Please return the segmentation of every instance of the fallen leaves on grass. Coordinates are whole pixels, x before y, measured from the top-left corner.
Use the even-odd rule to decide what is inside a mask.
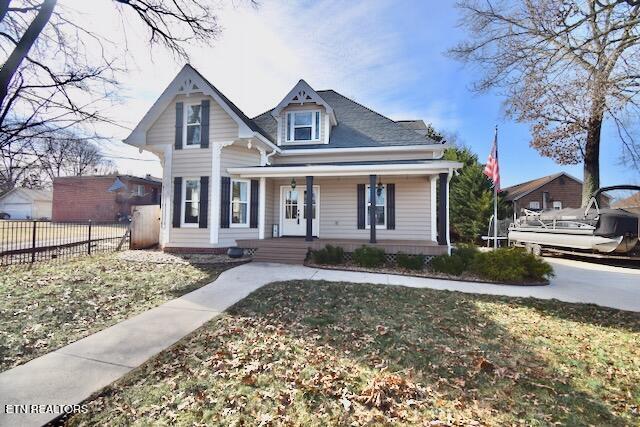
[[[120,261],[115,253],[81,258],[60,262],[41,263],[32,267],[19,266],[3,268],[0,278],[0,371],[5,370],[51,351],[197,288],[214,280],[222,269],[203,266]]]
[[[210,323],[91,400],[88,413],[71,417],[70,425],[120,424],[241,425],[552,425],[616,425],[635,424],[638,416],[634,397],[640,394],[640,323],[635,315],[589,306],[575,306],[552,301],[537,301],[409,288],[296,281],[276,283],[263,287],[230,309],[228,314]]]

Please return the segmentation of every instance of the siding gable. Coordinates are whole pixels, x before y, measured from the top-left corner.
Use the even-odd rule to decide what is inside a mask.
[[[208,96],[195,94],[189,96],[183,95],[179,95],[175,97],[173,102],[163,111],[147,132],[147,137],[146,144],[150,145],[175,144],[175,120],[176,116],[175,107],[176,103],[181,102],[187,104],[202,102],[204,100],[210,100],[209,121],[210,135],[209,142],[234,140],[238,138],[239,130],[238,124],[222,108],[214,99]]]

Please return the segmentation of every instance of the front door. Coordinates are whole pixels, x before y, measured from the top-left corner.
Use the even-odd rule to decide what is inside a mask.
[[[306,188],[297,188],[293,189],[289,186],[281,186],[281,236],[306,236]],[[318,186],[314,186],[313,191],[313,204],[312,209],[313,235],[318,236],[318,207],[319,201],[318,196],[319,190]]]

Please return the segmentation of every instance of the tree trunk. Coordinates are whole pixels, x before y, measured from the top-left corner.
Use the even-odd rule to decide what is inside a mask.
[[[583,181],[582,202],[582,206],[586,207],[594,193],[600,186],[599,162],[600,152],[600,142],[603,117],[603,113],[596,113],[590,118],[585,147],[584,152]]]
[[[0,22],[3,20],[8,10],[9,6],[10,0],[0,0]]]
[[[13,51],[2,66],[0,70],[0,105],[2,105],[8,93],[8,88],[11,81],[17,70],[24,59],[49,20],[56,4],[57,0],[44,0],[37,14],[21,38]]]

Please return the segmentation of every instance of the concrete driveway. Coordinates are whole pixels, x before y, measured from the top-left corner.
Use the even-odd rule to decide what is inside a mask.
[[[570,302],[591,302],[599,305],[633,311],[640,311],[640,269],[626,268],[560,258],[545,258],[554,268],[556,275],[552,280],[549,289],[557,299]]]
[[[374,283],[409,286],[474,293],[520,297],[532,297],[544,299],[556,299],[567,302],[590,303],[620,309],[640,312],[640,269],[623,268],[572,260],[549,257],[545,259],[554,267],[556,275],[548,286],[517,286],[485,284],[402,276],[365,273],[348,272],[333,270],[316,270],[313,280],[348,281],[363,283]],[[261,264],[270,270],[283,267],[276,264]],[[256,268],[259,264],[250,263],[244,266],[248,269]]]

